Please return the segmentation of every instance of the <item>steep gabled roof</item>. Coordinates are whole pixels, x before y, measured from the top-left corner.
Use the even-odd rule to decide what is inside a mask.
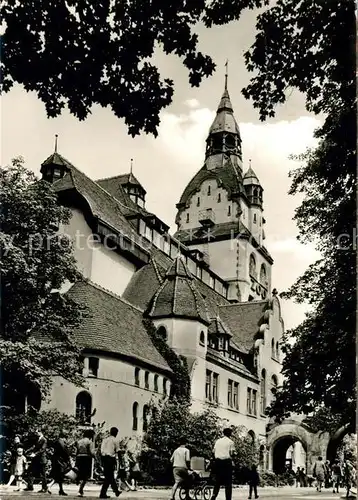
[[[257,301],[245,302],[228,305],[219,306],[219,314],[222,319],[229,328],[233,335],[233,340],[239,347],[242,352],[247,353],[253,348],[256,336],[258,335],[260,325],[265,322],[264,315],[266,309],[268,308],[269,303],[268,299],[263,301]]]
[[[71,298],[87,305],[89,309],[90,316],[84,319],[80,327],[73,332],[74,339],[81,347],[121,355],[139,360],[158,368],[170,371],[170,368],[154,346],[143,324],[143,311],[116,295],[92,283],[86,282],[77,282],[67,293]]]

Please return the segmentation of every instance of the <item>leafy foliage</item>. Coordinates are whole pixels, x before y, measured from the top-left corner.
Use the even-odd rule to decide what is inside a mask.
[[[222,24],[239,17],[243,9],[258,7],[268,2],[264,0],[238,0],[234,3],[228,0],[168,1],[143,2],[138,0],[126,2],[120,0],[38,1],[15,2],[11,0],[4,0],[2,7],[2,20],[6,27],[2,40],[3,53],[2,68],[2,89],[7,92],[15,82],[22,83],[27,91],[35,91],[44,104],[49,117],[58,116],[66,105],[72,114],[81,120],[86,119],[94,103],[104,107],[109,106],[117,117],[125,119],[129,134],[134,136],[142,131],[156,135],[160,111],[171,102],[174,90],[173,81],[169,79],[162,79],[157,67],[153,64],[152,57],[156,50],[160,49],[166,54],[175,54],[189,71],[189,81],[192,86],[198,86],[203,78],[213,74],[215,65],[211,58],[198,50],[198,37],[193,31],[195,24],[204,20],[207,25]]]
[[[312,310],[301,325],[286,334],[284,350],[286,355],[283,365],[284,383],[270,412],[280,418],[292,412],[311,414],[327,409],[335,418],[338,427],[355,421],[355,288],[356,284],[355,239],[356,210],[355,205],[356,178],[355,35],[355,3],[351,0],[338,0],[326,2],[279,0],[274,6],[258,16],[258,32],[254,45],[246,55],[247,69],[258,72],[244,92],[245,96],[252,98],[263,119],[274,114],[274,106],[285,101],[287,88],[295,88],[306,94],[306,108],[316,113],[326,113],[325,123],[316,133],[319,145],[297,158],[302,164],[292,174],[292,185],[290,193],[303,195],[304,199],[295,215],[301,241],[314,243],[321,254],[321,258],[311,265],[283,297],[310,304]]]
[[[165,339],[162,338],[158,333],[152,321],[146,318],[144,318],[143,323],[156,348],[169,365],[173,373],[171,383],[170,397],[187,403],[190,401],[191,390],[190,383],[190,377],[187,364],[187,359],[183,356],[178,356],[168,345]]]
[[[227,425],[226,421],[222,420],[213,412],[209,410],[199,413],[191,413],[189,405],[174,399],[158,405],[152,405],[151,417],[147,433],[144,438],[144,445],[141,457],[142,468],[146,474],[146,480],[153,484],[172,484],[172,470],[170,462],[170,458],[173,452],[180,444],[184,443],[189,447],[191,456],[199,456],[211,461],[215,442],[222,434],[223,428]],[[233,428],[233,438],[235,445],[236,461],[235,473],[237,480],[244,482],[246,478],[245,471],[252,463],[257,462],[257,448],[253,444],[244,427]]]
[[[0,169],[0,194],[1,202],[0,223],[1,231],[0,235],[1,311],[0,361],[2,373],[2,384],[5,389],[2,404],[11,406],[23,401],[23,397],[30,388],[36,388],[44,397],[48,394],[53,376],[58,375],[77,384],[83,384],[84,380],[81,375],[80,353],[71,336],[71,331],[79,325],[85,312],[85,307],[73,301],[69,297],[58,292],[65,283],[80,280],[81,276],[77,269],[70,241],[58,232],[58,225],[68,223],[70,216],[69,210],[58,205],[56,195],[48,183],[36,180],[35,175],[23,167],[23,160],[19,158],[12,161],[12,166]]]

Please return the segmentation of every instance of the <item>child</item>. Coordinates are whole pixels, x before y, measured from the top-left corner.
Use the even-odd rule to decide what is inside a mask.
[[[17,454],[15,466],[14,473],[16,480],[17,490],[15,491],[21,491],[21,486],[23,481],[22,478],[24,472],[27,468],[27,461],[23,453],[23,449],[22,448],[18,448],[17,450]]]
[[[251,469],[249,472],[249,479],[248,484],[249,482],[249,497],[247,498],[251,499],[252,497],[252,493],[253,491],[255,495],[255,499],[257,499],[258,498],[257,487],[259,484],[259,475],[257,469],[257,465],[253,464]]]

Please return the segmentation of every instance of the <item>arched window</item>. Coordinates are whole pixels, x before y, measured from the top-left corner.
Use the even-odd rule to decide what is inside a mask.
[[[256,277],[256,260],[254,254],[252,254],[250,255],[249,266],[249,272],[252,276]]]
[[[92,408],[92,398],[90,394],[86,391],[81,391],[76,398],[76,418],[83,424],[89,424],[91,420]]]
[[[201,345],[205,345],[205,335],[204,331],[201,331],[200,335],[200,339],[199,341]]]
[[[167,396],[168,392],[167,383],[167,379],[165,378],[163,378],[163,395],[166,396]]]
[[[276,359],[279,360],[280,356],[279,347],[279,343],[277,340],[276,345]]]
[[[167,331],[165,327],[164,326],[160,326],[157,331],[158,335],[164,340],[167,341],[168,337]]]
[[[149,408],[147,405],[144,405],[143,410],[143,431],[146,432],[148,428],[148,424]]]
[[[149,372],[147,371],[145,371],[145,388],[148,389],[149,389]]]
[[[218,193],[217,202],[220,203],[221,201],[221,193]]]
[[[271,401],[274,401],[276,396],[276,392],[278,384],[277,378],[274,374],[271,379]]]
[[[266,268],[264,264],[262,264],[260,270],[260,284],[266,287],[267,281],[267,277]]]
[[[137,429],[138,431],[138,406],[139,406],[137,402],[134,402],[133,404],[132,411],[132,415],[133,421],[132,426],[132,430],[136,431]]]
[[[256,445],[255,444],[256,436],[255,437],[255,432],[252,430],[251,429],[248,433],[248,437],[250,438],[252,446]]]
[[[211,186],[210,185],[208,186],[207,195],[210,196],[211,194]]]
[[[154,391],[157,392],[158,392],[158,378],[159,378],[157,374],[155,374],[154,377]]]
[[[135,384],[137,386],[141,385],[140,384],[140,369],[137,367],[136,367],[134,372]]]
[[[271,344],[271,357],[274,358],[275,358],[275,344],[274,339],[272,339]]]
[[[264,414],[266,407],[266,371],[264,368],[261,373],[261,384],[260,382],[261,402],[260,408],[261,410],[261,414]]]
[[[231,207],[229,204],[228,209],[228,216],[231,216]]]
[[[189,213],[187,213],[186,216],[186,223],[189,223],[190,219]]]
[[[253,215],[253,222],[256,223],[257,221],[257,216],[255,212]]]
[[[197,207],[201,206],[200,205],[200,197],[198,197],[197,200]]]

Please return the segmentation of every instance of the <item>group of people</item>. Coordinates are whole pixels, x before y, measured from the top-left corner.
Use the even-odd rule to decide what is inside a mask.
[[[211,500],[216,500],[222,485],[225,489],[225,500],[232,500],[232,487],[233,463],[235,452],[234,442],[231,438],[232,434],[232,428],[226,428],[223,432],[223,436],[216,441],[213,450],[213,459],[209,466],[213,478],[214,484]],[[171,461],[173,468],[174,485],[172,489],[171,500],[175,500],[175,494],[181,485],[186,491],[186,499],[190,500],[189,494],[191,467],[190,453],[184,441],[173,453],[171,457]],[[256,500],[258,496],[257,488],[259,484],[259,476],[256,464],[253,464],[249,474],[248,482],[249,486],[249,499],[251,499],[253,493]]]
[[[83,431],[83,436],[75,444],[76,461],[72,460],[65,433],[61,432],[57,440],[52,443],[50,483],[47,483],[48,441],[40,430],[35,431],[35,443],[25,452],[20,436],[15,436],[14,441],[9,451],[10,457],[10,478],[6,486],[10,486],[16,479],[17,490],[21,491],[24,481],[25,472],[27,485],[23,491],[34,491],[34,476],[39,477],[41,481],[41,493],[51,493],[52,486],[57,483],[59,487],[59,496],[66,496],[63,486],[66,477],[71,478],[76,481],[79,486],[78,496],[83,497],[85,485],[92,476],[92,465],[97,456],[93,441],[93,431],[88,429]],[[132,454],[124,454],[117,438],[119,430],[113,426],[110,430],[110,435],[103,440],[99,451],[101,468],[104,478],[99,498],[109,498],[107,492],[110,485],[117,497],[122,493],[122,487],[128,490],[136,490],[140,472],[139,463]],[[119,481],[118,487],[115,475]]]
[[[313,476],[316,480],[316,490],[321,492],[323,484],[327,489],[332,485],[333,489],[333,493],[339,493],[339,488],[342,487],[346,489],[346,496],[348,497],[351,488],[355,481],[355,469],[352,463],[346,458],[341,465],[339,458],[335,460],[331,467],[331,465],[329,461],[324,462],[322,457],[320,456],[313,466]]]

